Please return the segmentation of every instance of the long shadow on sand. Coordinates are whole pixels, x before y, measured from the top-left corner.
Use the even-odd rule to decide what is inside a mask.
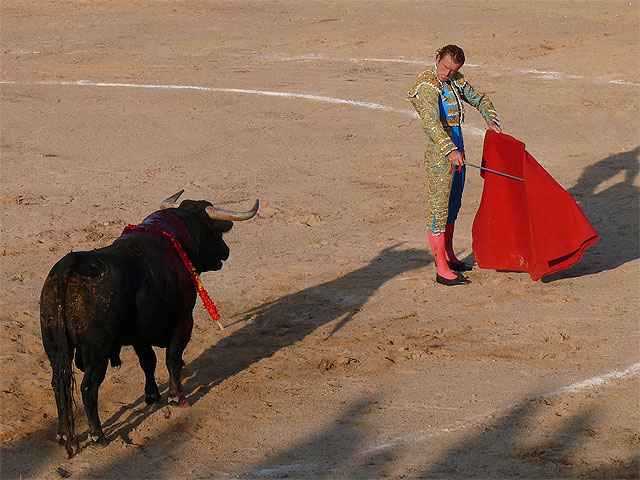
[[[494,420],[489,415],[483,425],[477,425],[476,433],[454,443],[438,456],[430,457],[421,448],[422,444],[448,442],[449,429],[434,430],[425,426],[426,430],[420,431],[420,419],[415,419],[415,431],[398,439],[367,448],[372,432],[366,428],[371,402],[378,399],[374,396],[362,398],[323,431],[309,433],[307,439],[262,463],[253,465],[236,478],[247,479],[272,478],[350,478],[354,479],[387,478],[455,479],[462,478],[484,479],[539,478],[591,478],[600,480],[618,478],[637,478],[638,460],[631,450],[627,458],[605,459],[585,463],[580,456],[586,451],[582,446],[598,427],[599,407],[589,406],[572,415],[556,416],[541,398],[526,400],[506,414]],[[531,424],[545,429],[545,434],[535,438],[531,437]]]
[[[639,158],[640,146],[633,150],[613,155],[587,167],[576,184],[568,191],[575,199],[599,235],[598,241],[586,251],[582,260],[570,269],[547,276],[542,281],[548,282],[563,278],[568,278],[597,273],[615,268],[640,257],[640,190],[634,184],[640,170]]]
[[[323,325],[339,319],[332,330],[332,334],[349,322],[359,310],[384,283],[405,272],[425,266],[432,258],[425,250],[409,249],[400,251],[396,245],[382,251],[367,265],[336,279],[308,288],[256,307],[246,312],[246,319],[253,318],[251,322],[222,341],[206,350],[193,362],[186,366],[183,387],[190,403],[194,404],[219,383],[243,370],[259,360],[269,357],[282,348],[293,344]],[[59,458],[64,449],[52,441],[55,431],[55,419],[51,419],[45,432],[40,432],[12,445],[2,456],[3,470],[26,476],[40,468],[38,463],[25,464],[26,452],[32,449],[35,441],[42,450],[41,463],[48,463],[53,456]],[[167,405],[164,401],[157,405],[148,406],[144,404],[144,397],[140,396],[134,402],[125,404],[102,423],[109,440],[119,437],[126,443],[131,443],[130,433],[155,412]],[[78,425],[82,445],[87,440],[87,433]],[[158,386],[161,392],[166,392],[167,383]],[[77,412],[79,418],[85,415],[81,407]],[[111,476],[104,471],[105,478]]]
[[[397,245],[383,250],[367,265],[336,279],[305,289],[263,304],[246,312],[243,319],[250,322],[216,345],[209,348],[187,366],[186,377],[193,372],[184,382],[185,392],[194,392],[187,398],[193,405],[216,385],[262,359],[269,357],[282,348],[294,344],[320,327],[338,319],[331,332],[330,336],[348,323],[376,291],[389,280],[407,271],[423,267],[430,257],[426,251],[414,249],[398,250]]]
[[[507,415],[489,423],[478,433],[465,439],[444,452],[441,457],[426,462],[427,466],[416,478],[442,479],[459,478],[589,478],[593,479],[636,478],[638,466],[638,459],[631,450],[626,458],[591,458],[584,445],[599,427],[599,412],[605,407],[589,405],[572,415],[556,412],[539,397],[526,400],[516,407]],[[536,437],[532,435],[536,425],[543,433]]]
[[[396,245],[383,250],[367,265],[336,279],[308,288],[256,307],[246,312],[242,321],[252,321],[215,345],[210,347],[184,368],[183,388],[190,404],[194,404],[221,382],[249,367],[263,358],[268,358],[282,348],[295,343],[325,324],[339,319],[332,330],[331,335],[348,323],[382,284],[405,272],[423,267],[431,257],[425,250],[409,249],[400,251]],[[135,402],[124,405],[102,423],[109,438],[121,437],[126,443],[130,443],[129,435],[153,412],[165,406],[164,402],[157,405],[145,406],[141,395]],[[166,392],[168,384],[158,385],[161,393]]]

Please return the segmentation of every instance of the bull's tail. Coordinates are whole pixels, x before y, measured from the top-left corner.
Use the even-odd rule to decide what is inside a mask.
[[[72,252],[65,256],[53,267],[44,284],[41,295],[40,304],[40,315],[43,343],[52,367],[52,385],[56,400],[58,415],[58,441],[64,441],[69,458],[79,450],[79,442],[75,430],[74,409],[75,403],[74,398],[75,380],[72,363],[74,351],[67,333],[66,322],[67,286],[70,275],[74,272],[78,260],[78,255]]]

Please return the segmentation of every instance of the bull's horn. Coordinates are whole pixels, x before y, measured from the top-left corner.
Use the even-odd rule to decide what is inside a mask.
[[[210,218],[216,220],[242,221],[250,219],[255,216],[258,210],[259,206],[259,200],[256,201],[252,209],[246,212],[236,212],[219,208],[214,206],[207,206],[206,211]]]
[[[162,209],[171,208],[175,208],[179,207],[180,203],[178,202],[177,201],[184,191],[184,189],[182,189],[175,194],[167,198],[161,202],[160,207]]]

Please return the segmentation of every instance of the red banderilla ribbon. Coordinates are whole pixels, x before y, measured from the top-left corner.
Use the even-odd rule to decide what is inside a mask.
[[[216,306],[209,296],[194,267],[181,245],[172,234],[164,230],[152,227],[144,227],[133,225],[129,225],[124,229],[123,234],[136,230],[155,231],[161,233],[168,238],[175,251],[177,252],[185,267],[189,273],[196,289],[202,300],[205,307],[212,319],[218,326],[221,330],[225,330],[220,321],[220,316]]]

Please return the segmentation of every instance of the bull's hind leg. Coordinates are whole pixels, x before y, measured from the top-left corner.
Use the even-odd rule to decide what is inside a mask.
[[[52,374],[51,386],[54,393],[55,400],[58,417],[58,426],[56,436],[55,438],[58,443],[63,444],[66,442],[66,434],[64,422],[68,415],[65,408],[65,403],[62,397],[63,394],[60,368],[56,359],[59,354],[58,348],[53,343],[49,341],[46,335],[43,335],[43,340],[46,352],[49,357],[53,373]],[[70,416],[73,417],[73,410],[70,408]],[[72,357],[69,360],[71,363]]]
[[[189,404],[184,395],[181,384],[181,373],[183,365],[182,355],[191,335],[193,324],[193,319],[190,313],[184,320],[179,323],[166,351],[166,363],[170,378],[169,399],[175,402],[180,406],[188,406]]]
[[[86,367],[81,387],[83,402],[87,416],[89,425],[89,436],[92,441],[98,443],[107,444],[107,439],[103,432],[98,412],[98,393],[99,387],[105,376],[108,363],[108,356],[106,355],[102,359],[89,361],[89,359],[85,356]]]
[[[61,344],[55,340],[55,332],[45,322],[49,319],[45,316],[42,328],[42,336],[44,348],[51,365],[52,371],[51,384],[54,394],[57,412],[58,424],[55,438],[58,443],[66,445],[69,454],[73,455],[79,450],[79,446],[74,426],[73,401],[73,392],[75,383],[72,364],[75,349],[66,343]],[[62,336],[67,334],[63,331]]]
[[[60,388],[59,383],[58,376],[54,373],[52,377],[52,381],[51,383],[54,393],[58,416],[58,426],[56,436],[55,438],[57,442],[61,444],[65,444],[66,440],[66,435],[63,418],[64,420],[65,412],[63,402],[61,398]]]
[[[155,377],[155,370],[157,362],[155,353],[150,345],[134,345],[134,349],[139,358],[140,364],[145,374],[145,402],[148,404],[158,403],[161,399]]]

